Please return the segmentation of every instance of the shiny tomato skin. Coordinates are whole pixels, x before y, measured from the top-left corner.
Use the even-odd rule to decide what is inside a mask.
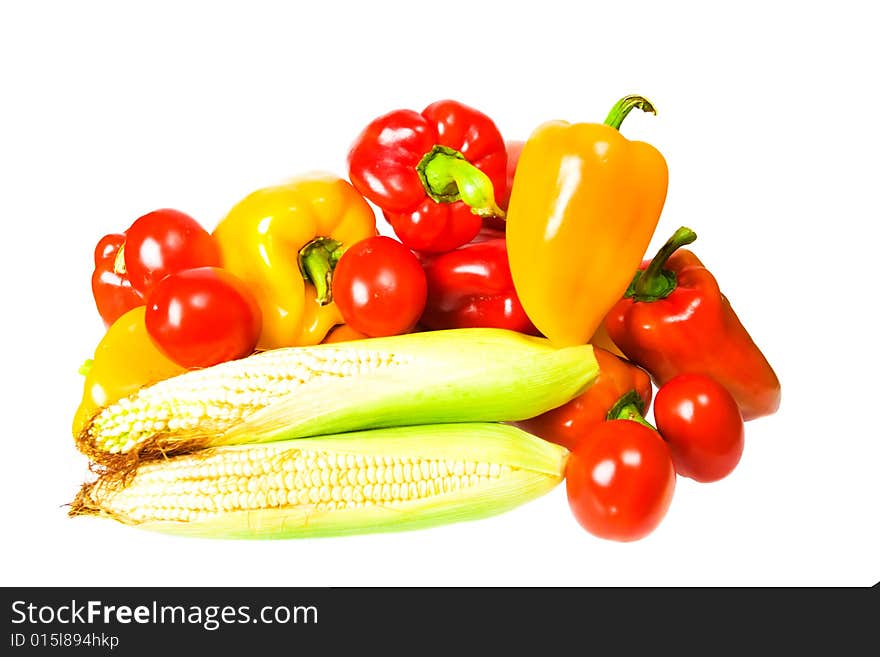
[[[674,493],[676,478],[668,447],[656,431],[635,421],[625,419],[606,421],[592,429],[589,439],[582,442],[570,453],[565,472],[567,495],[571,510],[582,527],[592,534],[605,539],[625,542],[639,540],[652,532],[666,515]]]
[[[180,211],[166,208],[153,211],[138,218],[125,233],[124,259],[127,276],[133,288],[145,294],[166,275],[192,268],[221,266],[221,254],[213,236],[192,217]]]
[[[700,374],[683,374],[673,378],[660,388],[655,399],[654,415],[659,432],[669,445],[677,473],[703,483],[717,481],[729,475],[739,463],[744,447],[744,424],[740,410],[735,399],[727,389],[710,377]]]
[[[146,320],[147,331],[160,350],[177,363],[188,368],[202,368],[249,355],[255,348],[262,326],[262,315],[254,297],[241,280],[223,269],[212,267],[190,269],[168,275],[155,285],[147,299]]]
[[[414,328],[424,310],[427,296],[427,286],[425,274],[417,257],[403,244],[387,236],[374,236],[356,243],[346,250],[335,267],[332,283],[332,296],[346,324],[356,331],[370,337],[378,337],[404,334]]]

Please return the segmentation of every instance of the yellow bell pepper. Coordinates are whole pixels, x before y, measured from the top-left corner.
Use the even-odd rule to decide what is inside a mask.
[[[660,152],[647,143],[626,140],[618,130],[624,118],[634,108],[656,113],[650,102],[639,96],[626,96],[614,106],[604,124],[549,122],[537,128],[524,145],[515,173],[506,224],[507,249],[514,286],[525,311],[538,330],[559,347],[589,342],[613,304],[623,296],[649,245],[665,202],[668,180],[667,164]]]
[[[332,300],[332,271],[345,248],[376,233],[376,222],[373,210],[360,194],[345,180],[328,174],[313,174],[294,179],[284,184],[255,191],[238,203],[216,227],[214,234],[220,247],[224,268],[243,280],[255,296],[262,312],[263,323],[257,349],[319,344],[331,328],[344,320]]]
[[[85,379],[82,399],[73,420],[73,435],[78,436],[91,418],[98,410],[122,398],[134,393],[143,387],[185,372],[185,368],[166,357],[155,345],[147,332],[145,322],[145,306],[138,306],[126,312],[113,322],[96,348],[93,359],[84,366]]]

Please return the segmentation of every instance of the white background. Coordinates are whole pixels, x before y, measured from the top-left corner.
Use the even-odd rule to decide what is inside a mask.
[[[3,372],[2,499],[3,544],[0,577],[3,585],[869,585],[880,579],[880,454],[877,410],[878,185],[880,181],[876,25],[863,2],[813,3],[584,3],[370,2],[345,4],[326,1],[307,3],[190,3],[4,2],[0,11],[0,189]],[[679,225],[688,224],[701,235],[694,248],[714,273],[783,381],[783,401],[779,414],[747,424],[747,446],[740,466],[727,480],[706,486],[680,478],[670,512],[656,533],[632,545],[605,542],[583,532],[568,512],[564,488],[495,519],[402,534],[273,542],[222,542],[160,536],[100,520],[67,518],[64,507],[88,473],[86,460],[75,451],[68,428],[82,389],[77,369],[103,334],[89,289],[93,245],[102,234],[125,229],[137,216],[158,207],[179,207],[211,229],[233,203],[255,188],[317,168],[345,175],[344,154],[363,125],[382,112],[452,97],[492,115],[506,138],[524,138],[544,120],[601,121],[614,100],[635,91],[655,101],[658,117],[633,112],[622,128],[627,137],[650,141],[665,154],[671,171],[668,199],[651,252]]]

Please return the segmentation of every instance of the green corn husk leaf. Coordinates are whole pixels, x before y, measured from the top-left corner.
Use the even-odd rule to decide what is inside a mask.
[[[547,493],[562,480],[568,451],[509,425],[493,423],[465,423],[389,428],[261,444],[219,447],[169,459],[142,464],[132,477],[108,474],[83,487],[71,507],[70,514],[106,517],[147,530],[198,537],[248,539],[275,539],[399,531],[483,518],[502,513]],[[391,487],[376,501],[373,489],[386,483],[370,483],[385,476],[378,473],[379,466],[389,473],[399,467],[401,478],[407,479],[407,463],[427,475],[423,496],[405,499]],[[397,484],[410,490],[414,481]],[[429,479],[436,492],[430,495]],[[444,492],[444,479],[451,483]]]
[[[563,404],[587,388],[599,372],[591,345],[554,349],[547,340],[500,329],[456,329],[332,344],[276,350],[197,371],[189,372],[145,388],[130,397],[99,412],[77,439],[78,447],[98,463],[117,469],[133,468],[137,461],[184,453],[211,446],[274,441],[382,427],[440,423],[513,421],[532,417]]]

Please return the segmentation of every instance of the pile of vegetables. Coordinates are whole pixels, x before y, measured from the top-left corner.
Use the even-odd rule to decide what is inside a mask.
[[[506,142],[490,117],[457,101],[442,100],[421,111],[395,110],[368,123],[349,150],[347,180],[332,174],[311,174],[253,192],[234,206],[210,231],[179,209],[159,209],[137,218],[125,232],[104,236],[97,242],[91,290],[107,332],[84,367],[84,393],[73,423],[74,440],[98,476],[84,484],[70,507],[71,515],[99,515],[150,530],[213,537],[278,538],[406,529],[496,515],[545,493],[564,480],[573,516],[592,535],[619,541],[639,540],[659,526],[672,501],[677,476],[716,482],[735,470],[744,449],[744,422],[778,410],[780,383],[710,272],[688,247],[697,237],[691,228],[680,227],[652,259],[643,260],[661,216],[668,185],[667,163],[655,147],[623,138],[619,128],[632,109],[655,112],[649,100],[629,95],[615,105],[603,124],[551,122],[538,127],[526,142]],[[375,208],[381,211],[397,239],[378,233]]]

